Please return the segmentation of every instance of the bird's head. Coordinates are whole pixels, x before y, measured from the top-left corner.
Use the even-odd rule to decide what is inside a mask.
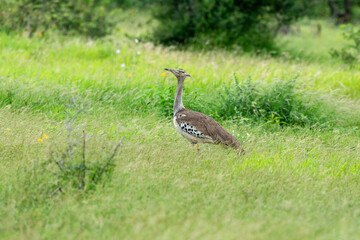
[[[179,79],[185,79],[187,77],[192,77],[182,69],[172,69],[166,68],[164,69],[171,72]]]

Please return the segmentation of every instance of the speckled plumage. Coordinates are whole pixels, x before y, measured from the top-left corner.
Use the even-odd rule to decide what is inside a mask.
[[[239,141],[212,118],[204,114],[184,108],[182,101],[182,96],[183,84],[186,77],[190,77],[191,76],[181,69],[164,69],[172,72],[176,76],[178,80],[178,84],[174,104],[174,119],[173,119],[176,130],[184,137],[193,144],[202,143],[208,143],[221,144],[226,147],[230,146],[243,152],[243,150]]]
[[[186,119],[186,115],[184,114],[175,114],[174,117],[174,124],[177,131],[184,137],[193,144],[200,143],[198,142],[205,143],[214,143],[214,141],[211,136],[206,135],[201,131],[199,130],[194,126],[189,123]]]

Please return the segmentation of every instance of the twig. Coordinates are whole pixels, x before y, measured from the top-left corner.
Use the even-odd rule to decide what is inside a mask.
[[[82,173],[81,180],[80,189],[83,189],[85,186],[85,182],[86,166],[85,150],[86,146],[86,139],[85,130],[83,130],[83,144],[82,161],[82,167],[81,169]]]
[[[68,145],[68,149],[71,161],[72,160],[73,160],[72,146],[70,140],[70,134],[71,130],[69,121],[70,115],[70,109],[72,108],[72,104],[74,101],[74,99],[73,96],[69,106],[68,107],[67,111],[66,124],[67,135]]]
[[[74,121],[78,116],[79,114],[80,116],[80,112],[81,113],[85,110],[83,106],[78,110],[77,110],[76,114],[72,117],[70,125],[72,125]]]
[[[105,166],[107,167],[115,156],[117,151],[120,146],[122,146],[122,140],[120,140],[120,141],[116,147],[115,148],[112,155],[111,156],[108,160]]]
[[[54,152],[55,151],[51,150],[50,155],[50,160],[56,163],[56,164],[62,172],[63,171],[64,171],[61,165],[61,162],[62,160],[59,155],[57,151],[58,159],[59,157],[60,161],[56,161],[55,157],[54,156]]]
[[[41,165],[41,166],[43,169],[44,170],[54,175],[55,176],[59,175],[58,174],[48,169]]]
[[[61,164],[62,167],[64,164],[64,160],[65,159],[61,158],[60,154],[56,149],[56,151],[59,161],[54,161],[58,163],[59,163],[59,168]]]
[[[49,196],[52,196],[58,192],[64,193],[63,192],[61,187],[57,187],[59,188],[55,188],[57,189],[55,190],[49,194],[51,195]]]
[[[85,130],[83,130],[83,152],[82,156],[83,162],[83,166],[85,166],[85,153],[86,139]]]
[[[55,176],[59,175],[58,174],[44,167],[43,165],[35,163],[37,165],[38,165],[44,170],[54,175]]]
[[[102,174],[107,167],[108,167],[115,156],[119,147],[122,146],[122,140],[120,140],[120,141],[115,148],[112,155],[110,157],[105,165],[99,172],[100,173],[95,173],[92,178],[92,181],[94,181],[97,175],[98,176],[102,175]]]
[[[68,145],[68,149],[69,155],[71,160],[73,160],[73,148],[70,139],[70,134],[72,130],[72,126],[75,120],[85,109],[83,105],[82,104],[80,109],[78,109],[76,108],[76,104],[75,99],[73,96],[67,110],[66,125],[67,135]],[[70,117],[70,111],[71,109],[75,109],[77,111],[74,116]]]

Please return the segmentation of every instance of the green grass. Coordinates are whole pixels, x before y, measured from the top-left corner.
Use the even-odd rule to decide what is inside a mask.
[[[90,239],[239,239],[306,239],[360,239],[359,137],[359,69],[347,67],[341,63],[325,57],[327,49],[336,41],[318,49],[335,29],[324,25],[324,36],[320,39],[303,36],[287,36],[295,41],[284,47],[284,51],[299,44],[311,46],[306,54],[299,54],[298,58],[239,55],[218,50],[210,52],[178,51],[143,42],[137,43],[119,33],[97,41],[55,36],[29,39],[14,35],[0,34],[0,196],[0,239]],[[324,115],[326,120],[304,125],[282,126],[268,119],[250,122],[235,118],[220,118],[209,102],[221,100],[219,94],[232,87],[234,72],[241,82],[250,77],[265,88],[272,84],[297,78],[297,93],[310,101],[321,101],[322,107],[314,116]],[[62,185],[64,192],[49,196],[61,183],[58,178],[40,166],[49,158],[51,148],[63,149],[66,144],[65,128],[66,108],[73,96],[79,104],[90,104],[87,112],[76,120],[80,134],[83,128],[90,137],[86,152],[94,159],[100,159],[111,152],[116,143],[123,138],[123,145],[114,160],[115,166],[113,172],[92,190],[82,191],[70,185]],[[201,145],[199,153],[174,130],[168,108],[172,104],[176,81],[172,75],[161,76],[165,67],[182,67],[193,76],[186,83],[184,104],[192,109],[204,111],[217,119],[244,144],[246,155],[240,156],[230,149],[210,145]],[[50,138],[37,142],[46,133]],[[130,36],[136,36],[136,31],[132,28]],[[114,52],[120,48],[120,55]]]
[[[102,117],[87,115],[86,120],[93,130],[100,129],[109,136],[111,128],[118,129],[117,137],[121,135],[121,128],[130,133],[116,160],[116,166],[110,181],[84,196],[73,189],[64,189],[65,193],[49,197],[55,177],[35,166],[48,156],[48,148],[57,138],[57,131],[40,116],[27,113],[15,113],[3,108],[1,112],[1,129],[7,130],[1,139],[11,139],[1,151],[3,177],[1,191],[4,197],[0,203],[0,214],[7,217],[1,218],[1,238],[61,238],[70,237],[89,238],[109,238],[116,236],[123,238],[213,238],[221,237],[236,238],[241,234],[245,238],[301,239],[306,238],[350,238],[355,234],[359,234],[359,192],[358,188],[359,160],[358,130],[328,131],[299,129],[268,130],[246,126],[236,128],[226,125],[228,129],[233,129],[244,137],[247,154],[242,158],[230,151],[214,146],[202,146],[199,153],[175,133],[170,122],[155,118],[125,117],[118,114],[113,110],[101,109]],[[39,144],[36,139],[44,133],[50,136],[49,140]]]
[[[328,20],[327,22],[320,20],[317,21],[304,19],[292,26],[292,31],[290,34],[279,37],[278,41],[283,41],[284,47],[283,49],[285,57],[289,55],[295,58],[301,59],[305,59],[309,61],[318,62],[328,62],[335,61],[331,58],[330,51],[332,49],[340,49],[350,42],[343,38],[341,30]],[[319,25],[321,28],[321,32],[317,33]]]

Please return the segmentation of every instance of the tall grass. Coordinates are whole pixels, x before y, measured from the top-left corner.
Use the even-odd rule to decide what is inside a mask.
[[[249,80],[241,81],[235,75],[232,84],[226,84],[218,89],[206,92],[202,89],[195,89],[185,88],[184,104],[187,108],[205,113],[218,120],[234,120],[238,122],[279,124],[280,125],[297,125],[301,126],[319,124],[335,120],[345,121],[347,125],[354,124],[354,116],[347,111],[336,110],[337,106],[331,102],[327,102],[329,97],[321,99],[314,94],[307,94],[301,90],[296,80],[287,80],[264,84],[264,83]],[[64,117],[64,109],[67,102],[74,96],[83,101],[91,102],[96,106],[112,106],[118,108],[122,112],[131,112],[139,114],[146,113],[151,113],[167,118],[171,117],[176,86],[163,82],[158,82],[151,86],[141,85],[125,84],[112,89],[105,87],[89,87],[84,93],[79,87],[75,88],[59,87],[54,91],[45,86],[40,86],[36,83],[25,83],[3,79],[0,92],[0,106],[10,106],[15,109],[25,108],[46,113],[50,117],[60,119]],[[326,96],[323,92],[318,94]],[[354,108],[351,104],[348,108]]]
[[[295,79],[287,81],[281,81],[261,86],[259,83],[253,83],[250,79],[240,83],[235,75],[233,84],[226,86],[224,92],[220,93],[221,99],[216,113],[221,117],[227,119],[232,118],[266,122],[275,124],[286,125],[309,125],[317,123],[324,123],[340,116],[333,111],[329,111],[329,106],[325,102],[321,102],[309,95],[305,95],[300,91]]]

